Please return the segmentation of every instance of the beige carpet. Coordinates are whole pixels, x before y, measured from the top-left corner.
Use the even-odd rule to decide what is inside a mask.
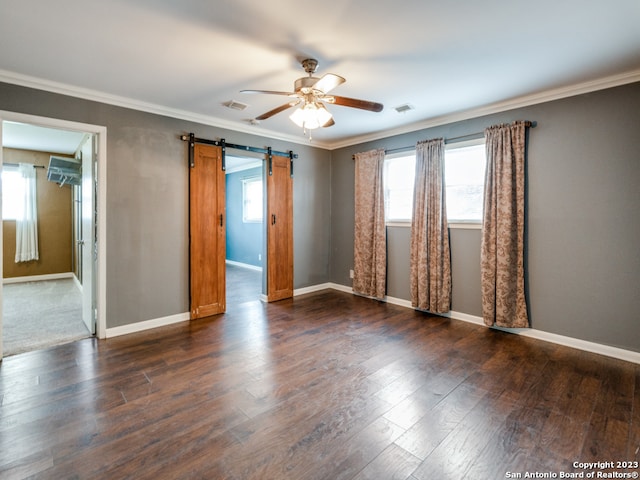
[[[82,320],[82,296],[73,279],[65,279],[9,284],[3,285],[3,355],[8,356],[40,349],[89,337],[90,335]],[[249,301],[259,301],[261,293],[262,273],[232,265],[227,265],[227,307],[231,308]]]
[[[89,332],[82,321],[82,296],[73,279],[64,279],[10,284],[3,285],[3,355],[7,356],[69,342],[90,336]]]

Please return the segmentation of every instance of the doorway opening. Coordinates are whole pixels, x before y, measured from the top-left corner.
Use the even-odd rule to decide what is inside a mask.
[[[264,277],[263,272],[265,253],[265,228],[264,224],[266,192],[264,178],[265,174],[263,157],[258,158],[226,155],[225,181],[227,226],[226,231],[226,305],[230,307],[253,301],[257,301],[264,297],[263,292]]]
[[[192,320],[226,312],[226,224],[227,218],[226,201],[225,149],[230,148],[265,154],[268,165],[268,175],[263,171],[262,198],[263,206],[251,210],[262,210],[264,236],[261,260],[267,265],[262,280],[263,289],[266,293],[265,301],[272,302],[293,297],[293,160],[298,157],[292,152],[275,152],[270,147],[266,149],[225,143],[224,139],[219,141],[198,139],[192,134],[181,136],[183,141],[189,141],[189,207],[190,253],[190,316]]]
[[[3,280],[0,284],[2,310],[0,314],[0,357],[35,350],[92,336],[104,337],[104,274],[98,267],[104,252],[98,233],[104,236],[104,216],[99,213],[104,203],[97,181],[99,168],[104,174],[106,157],[98,162],[98,153],[105,151],[107,130],[103,127],[0,111],[0,130],[2,141],[0,156],[3,178],[1,245]],[[27,214],[16,217],[14,207],[23,202],[14,187],[31,189],[28,179],[16,176],[16,171],[33,176],[32,202],[35,206],[29,231],[25,229]],[[32,239],[27,248],[28,254],[25,258],[25,235]]]

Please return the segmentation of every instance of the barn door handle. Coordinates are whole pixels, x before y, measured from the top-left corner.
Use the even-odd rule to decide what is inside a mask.
[[[274,214],[272,214],[272,225],[275,225],[276,223],[276,215]]]
[[[220,225],[222,228],[223,224],[223,214],[220,214]]]

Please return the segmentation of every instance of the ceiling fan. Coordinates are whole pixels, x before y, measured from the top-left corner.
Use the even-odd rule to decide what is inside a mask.
[[[375,112],[381,112],[384,106],[379,103],[334,95],[330,95],[329,92],[346,81],[343,77],[330,73],[325,74],[321,78],[313,77],[319,62],[315,59],[305,59],[300,63],[309,76],[298,78],[294,83],[294,92],[288,92],[261,90],[242,90],[241,93],[253,93],[279,95],[292,97],[292,100],[255,118],[255,120],[264,120],[293,107],[300,106],[289,116],[292,121],[304,129],[314,129],[320,127],[329,127],[335,124],[332,116],[323,102]]]

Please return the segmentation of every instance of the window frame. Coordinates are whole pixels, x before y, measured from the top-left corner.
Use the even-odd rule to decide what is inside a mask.
[[[410,227],[412,223],[412,218],[405,219],[397,218],[387,218],[387,193],[386,180],[387,166],[386,164],[387,160],[393,160],[413,156],[414,160],[414,176],[415,174],[415,163],[416,149],[413,147],[411,148],[387,154],[385,154],[385,162],[383,180],[383,187],[385,199],[385,225],[393,227]]]
[[[252,175],[241,179],[242,187],[242,219],[243,223],[264,223],[264,181],[261,175]],[[259,196],[261,205],[260,212],[260,217],[249,217],[247,206],[248,202],[247,197],[247,184],[251,183],[261,183],[261,195]]]
[[[12,165],[3,164],[1,169],[2,177],[0,180],[3,183],[2,188],[2,221],[18,221],[18,215],[10,216],[5,216],[5,208],[11,203],[6,201],[5,195],[9,194],[8,189],[4,189],[4,177],[5,173],[10,174],[15,174],[20,175],[19,167]]]
[[[448,150],[452,150],[474,146],[485,145],[486,142],[484,136],[478,138],[457,142],[445,143],[445,171],[447,163],[446,158],[446,153]],[[460,229],[482,229],[482,219],[478,220],[474,220],[454,219],[452,222],[447,219],[449,228]],[[485,159],[485,170],[486,168],[486,157]],[[446,189],[446,182],[445,187]]]
[[[446,151],[473,146],[482,145],[486,144],[484,136],[469,140],[447,143],[445,141],[445,170],[446,168]],[[448,228],[453,229],[482,229],[482,220],[467,220],[455,219],[452,221],[448,221]],[[410,228],[412,224],[412,218],[406,219],[393,218],[387,219],[386,215],[387,203],[387,189],[385,183],[384,187],[385,201],[385,225],[389,227],[401,227]],[[416,148],[411,148],[395,152],[385,155],[385,161],[411,156],[415,158],[416,152]],[[385,178],[386,176],[387,168],[385,164]]]

